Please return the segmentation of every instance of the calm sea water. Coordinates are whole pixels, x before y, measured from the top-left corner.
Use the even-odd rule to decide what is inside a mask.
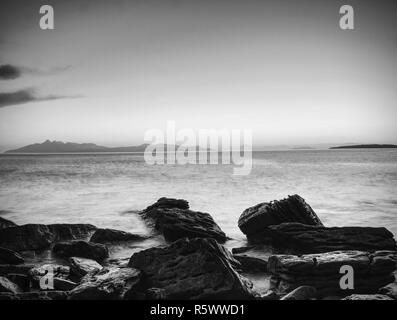
[[[237,220],[243,210],[258,203],[283,198],[290,194],[298,194],[305,198],[327,226],[385,226],[397,235],[397,150],[323,150],[297,151],[276,151],[254,152],[252,173],[247,176],[232,176],[233,165],[177,165],[149,166],[144,162],[142,154],[41,155],[28,156],[0,155],[0,213],[3,217],[14,221],[19,224],[30,223],[91,223],[100,226],[142,233],[148,232],[139,217],[134,211],[143,209],[163,196],[183,198],[189,201],[193,210],[209,212],[229,236],[242,241],[244,237],[237,227]]]

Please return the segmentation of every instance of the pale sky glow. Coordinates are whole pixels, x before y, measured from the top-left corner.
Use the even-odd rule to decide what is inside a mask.
[[[57,99],[0,107],[0,150],[43,141],[47,139],[78,142],[92,142],[109,146],[142,144],[145,130],[152,128],[165,128],[167,119],[176,121],[177,128],[253,129],[254,144],[259,145],[361,142],[366,143],[396,143],[397,89],[397,34],[395,11],[387,1],[356,1],[356,31],[341,31],[338,26],[339,1],[250,1],[169,1],[46,1],[55,8],[55,31],[42,31],[38,26],[40,1],[18,1],[5,0],[0,3],[0,63],[40,70],[13,80],[0,80],[0,94],[31,88],[40,96],[61,96]]]

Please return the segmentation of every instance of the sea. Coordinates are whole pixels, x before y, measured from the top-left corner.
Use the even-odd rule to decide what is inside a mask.
[[[301,195],[317,214],[326,226],[357,226],[386,227],[397,236],[397,149],[354,149],[348,150],[293,150],[253,152],[253,165],[251,173],[245,176],[233,176],[234,164],[226,165],[150,165],[145,162],[142,153],[111,154],[107,153],[98,154],[0,155],[0,216],[18,224],[35,223],[89,223],[100,227],[117,229],[142,234],[151,234],[149,230],[141,219],[138,213],[161,197],[183,198],[189,201],[192,210],[210,213],[222,229],[232,240],[228,246],[240,246],[245,244],[245,237],[238,228],[238,218],[245,209],[260,203],[283,198],[293,194]]]

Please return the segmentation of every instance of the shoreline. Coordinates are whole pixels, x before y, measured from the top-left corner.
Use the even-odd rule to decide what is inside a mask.
[[[215,299],[225,295],[233,299],[286,300],[304,295],[304,299],[325,299],[331,295],[342,299],[354,293],[372,294],[386,291],[386,297],[394,297],[392,273],[397,270],[397,246],[392,234],[386,228],[344,227],[326,227],[308,204],[298,194],[284,199],[256,205],[245,210],[238,221],[238,226],[247,239],[244,246],[235,247],[239,244],[224,233],[209,214],[191,210],[187,201],[182,199],[161,198],[155,203],[137,213],[151,230],[149,234],[134,234],[119,230],[98,228],[88,224],[16,225],[11,221],[0,217],[0,284],[3,289],[0,298],[33,299],[49,298],[49,292],[61,299],[173,299],[177,297],[184,299]],[[360,264],[367,259],[369,270],[357,275],[358,289],[346,294],[333,279],[339,276],[339,268],[335,268],[335,261],[345,264],[345,259],[361,270]],[[305,257],[315,256],[323,261],[322,277],[318,278],[307,269],[300,276],[301,271],[291,269],[295,263],[311,265],[312,257],[305,261]],[[38,284],[44,268],[64,271],[55,278],[55,286],[52,291],[42,290]],[[377,259],[384,259],[383,268],[371,263]],[[173,274],[168,283],[161,280],[168,273]],[[112,284],[120,282],[125,284],[124,291]],[[289,280],[288,272],[295,274],[296,283]],[[205,292],[213,285],[215,290],[209,297]],[[193,282],[189,281],[198,271],[201,276]],[[192,286],[187,294],[185,280]],[[278,270],[277,266],[285,263],[285,268]],[[338,246],[334,247],[334,238],[339,240]],[[154,292],[152,287],[156,282],[159,286]],[[103,290],[111,285],[111,293]],[[188,255],[182,254],[189,246]],[[190,254],[195,256],[193,265]],[[101,282],[95,274],[101,274]],[[218,288],[217,281],[224,284]],[[129,285],[136,282],[137,288]],[[361,283],[361,278],[369,280]],[[288,257],[290,262],[282,261]],[[179,283],[176,287],[170,283]]]

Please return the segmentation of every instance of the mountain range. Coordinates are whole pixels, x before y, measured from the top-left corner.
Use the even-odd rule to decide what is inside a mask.
[[[108,147],[102,146],[92,143],[76,143],[46,140],[45,142],[41,143],[37,143],[25,146],[21,148],[6,151],[5,153],[84,153],[107,152],[144,152],[148,144],[144,144],[136,146],[120,147]]]

